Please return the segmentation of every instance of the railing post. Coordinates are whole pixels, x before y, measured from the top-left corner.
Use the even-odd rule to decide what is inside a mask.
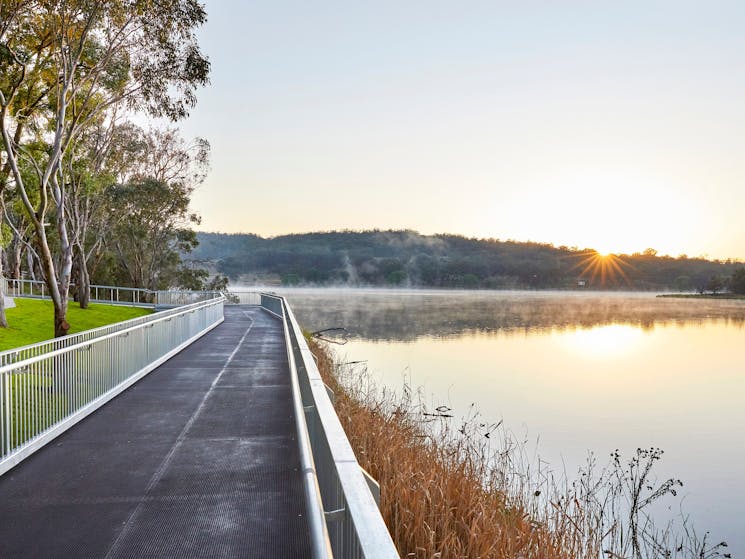
[[[6,454],[10,452],[11,444],[11,410],[10,381],[10,375],[6,374],[2,374],[2,398],[4,398],[4,450],[3,454]]]

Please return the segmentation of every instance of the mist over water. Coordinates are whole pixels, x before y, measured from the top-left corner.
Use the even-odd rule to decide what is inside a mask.
[[[745,408],[741,402],[745,391],[745,300],[658,298],[648,293],[435,291],[420,290],[273,289],[287,296],[303,328],[311,331],[337,327],[347,328],[348,344],[333,347],[342,362],[365,361],[351,367],[364,367],[381,385],[400,390],[405,382],[419,388],[432,406],[448,405],[458,419],[478,409],[485,421],[503,420],[506,427],[527,443],[527,448],[558,473],[565,470],[570,477],[592,451],[602,463],[616,447],[628,457],[638,447],[661,447],[666,454],[656,469],[659,478],[675,477],[684,480],[682,505],[699,531],[710,530],[712,541],[728,540],[733,557],[745,557],[745,485],[741,479],[745,460]],[[668,497],[663,504],[671,515],[678,512],[682,500]]]
[[[283,289],[271,288],[288,296],[295,312],[306,328],[313,331],[331,327],[346,327],[351,338],[375,341],[413,341],[421,337],[455,338],[466,333],[508,334],[543,333],[552,330],[573,330],[613,324],[623,324],[646,330],[669,324],[700,324],[717,318],[737,328],[745,325],[745,301],[729,300],[660,298],[651,293],[625,292],[499,291],[359,289],[334,289],[312,288]]]

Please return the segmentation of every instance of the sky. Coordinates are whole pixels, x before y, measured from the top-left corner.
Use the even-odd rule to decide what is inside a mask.
[[[426,234],[445,232],[477,237],[536,241],[626,254],[654,247],[661,254],[745,259],[745,26],[745,2],[653,2],[421,1],[315,2],[206,0],[209,22],[200,32],[200,43],[212,62],[211,85],[199,92],[199,104],[180,127],[186,137],[204,136],[212,145],[212,171],[193,196],[192,208],[202,215],[201,231],[253,232],[264,236],[332,229],[413,229]]]

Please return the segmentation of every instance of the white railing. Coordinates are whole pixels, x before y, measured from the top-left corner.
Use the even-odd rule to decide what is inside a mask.
[[[112,331],[97,330],[97,335],[89,339],[78,339],[77,343],[37,354],[24,360],[0,366],[0,475],[117,395],[179,351],[223,321],[223,296],[211,300],[138,319],[112,327]]]
[[[153,292],[147,289],[122,287],[102,285],[94,285],[90,285],[90,298],[91,302],[112,302],[121,304],[142,305],[148,305],[153,303]],[[71,289],[75,289],[74,284]]]
[[[101,302],[139,306],[154,306],[155,292],[147,289],[102,285],[90,285],[90,302]],[[2,278],[4,293],[11,297],[41,298],[46,299],[50,298],[47,285],[44,281],[36,280]],[[73,283],[70,287],[70,293],[75,294],[76,287]]]
[[[226,304],[261,305],[261,293],[256,291],[237,291],[229,290],[222,293],[226,298]]]
[[[156,291],[147,289],[92,284],[90,288],[90,301],[96,303],[109,303],[148,307],[174,307],[186,305],[211,299],[221,295],[220,291],[208,290],[202,291],[180,290],[160,290]],[[11,297],[19,297],[49,299],[50,296],[45,282],[37,280],[2,278],[4,292]],[[74,295],[77,288],[73,283],[70,287],[70,293]],[[259,304],[257,299],[254,304]]]
[[[218,291],[172,291],[162,290],[154,292],[154,302],[156,307],[175,307],[208,300],[222,296],[222,293]]]
[[[378,508],[376,497],[371,489],[378,486],[359,465],[331,401],[328,388],[323,382],[312,354],[290,307],[283,297],[262,293],[260,304],[272,314],[282,319],[292,378],[293,395],[306,501],[307,514],[311,531],[314,557],[338,557],[347,559],[398,558],[397,551]]]

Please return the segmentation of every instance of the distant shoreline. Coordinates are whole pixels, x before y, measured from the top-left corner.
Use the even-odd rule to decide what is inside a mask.
[[[706,299],[726,299],[741,300],[745,299],[745,295],[741,294],[723,293],[725,294],[700,294],[673,293],[669,294],[660,294],[656,297],[671,298],[683,298]]]

